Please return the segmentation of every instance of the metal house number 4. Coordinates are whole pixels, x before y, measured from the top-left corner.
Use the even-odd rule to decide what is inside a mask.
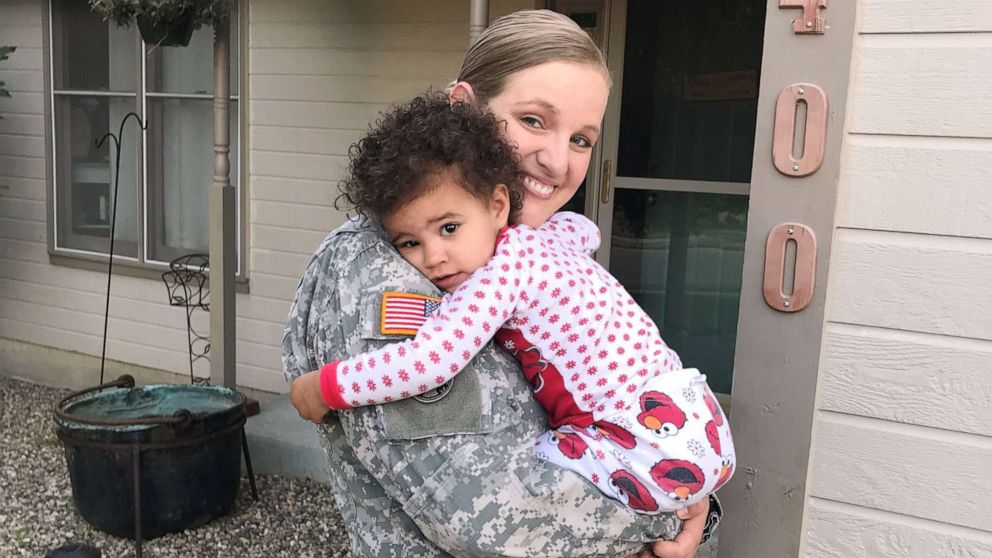
[[[823,34],[825,30],[825,23],[824,18],[820,16],[820,10],[827,8],[827,0],[779,0],[779,8],[801,8],[803,11],[802,17],[793,20],[793,26],[796,34]]]

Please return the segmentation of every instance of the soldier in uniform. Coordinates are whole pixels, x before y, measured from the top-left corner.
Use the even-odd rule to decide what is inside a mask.
[[[333,493],[352,541],[352,554],[363,557],[446,556],[560,556],[564,557],[619,556],[641,552],[643,556],[691,557],[702,536],[704,522],[711,528],[719,517],[718,505],[691,520],[676,541],[658,542],[650,553],[644,544],[676,537],[683,523],[673,515],[637,516],[580,477],[536,458],[531,450],[534,438],[546,429],[546,419],[513,358],[490,344],[452,381],[433,392],[404,401],[328,414],[318,428],[330,464]],[[559,110],[556,100],[569,110],[568,99],[543,99],[534,110],[518,111],[517,96],[543,91],[540,71],[526,73],[528,82],[514,79],[521,71],[554,62],[568,62],[578,67],[573,78],[579,80],[591,69],[607,74],[603,57],[585,33],[566,17],[545,10],[514,13],[494,22],[469,52],[451,95],[488,104],[500,119],[507,120],[507,140],[516,145],[523,172],[541,192],[524,198],[524,212],[543,212],[545,220],[574,194],[587,170],[590,146],[580,145],[569,112]],[[399,256],[378,225],[354,219],[330,234],[312,257],[296,294],[283,341],[284,372],[290,381],[322,364],[402,339],[383,323],[383,301],[394,292],[438,298],[439,290]],[[596,114],[591,126],[597,129],[605,107],[605,90],[601,105],[577,114]]]

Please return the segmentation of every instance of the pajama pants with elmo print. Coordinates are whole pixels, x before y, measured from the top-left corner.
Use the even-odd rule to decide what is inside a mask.
[[[703,500],[729,480],[735,467],[735,454],[728,421],[702,375],[695,369],[682,369],[653,376],[635,395],[637,402],[628,409],[584,427],[566,424],[544,434],[535,442],[535,451],[539,457],[584,476],[605,493],[621,501],[636,512],[647,514],[671,512]]]

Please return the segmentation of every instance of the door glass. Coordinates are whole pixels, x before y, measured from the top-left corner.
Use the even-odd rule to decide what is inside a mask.
[[[729,393],[731,388],[748,205],[747,189],[751,173],[765,10],[765,0],[712,0],[708,2],[630,0],[627,4],[616,179],[613,200],[609,268],[657,323],[666,342],[679,353],[685,366],[700,368],[715,391]]]
[[[609,269],[656,322],[666,343],[678,352],[685,366],[697,368],[707,376],[711,386],[717,392],[730,393],[743,261],[748,200],[747,196],[625,189],[616,191]]]
[[[753,148],[765,9],[765,0],[656,1],[652,0],[630,0],[627,11],[617,176],[736,182],[749,182]]]

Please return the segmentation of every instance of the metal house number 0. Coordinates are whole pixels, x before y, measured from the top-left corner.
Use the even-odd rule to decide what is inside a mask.
[[[828,105],[826,94],[818,85],[807,83],[798,83],[787,86],[780,93],[776,104],[773,134],[772,154],[774,165],[779,172],[788,176],[799,177],[807,176],[817,171],[823,163],[827,131]],[[798,158],[794,152],[796,138],[797,122],[800,104],[806,106],[805,131],[802,140],[802,152]]]
[[[807,307],[812,299],[816,269],[817,242],[813,230],[807,226],[799,223],[782,223],[773,228],[767,238],[766,247],[763,292],[766,303],[774,309],[783,312],[797,312]],[[790,242],[795,242],[795,257],[792,288],[787,293],[785,284],[788,246]]]
[[[826,94],[818,85],[807,83],[798,83],[787,86],[779,95],[776,106],[772,146],[772,157],[776,169],[784,175],[792,177],[803,177],[815,173],[822,164],[825,152],[828,109]],[[766,247],[763,292],[766,303],[776,310],[783,312],[797,312],[807,307],[812,299],[814,283],[817,246],[813,229],[800,223],[783,223],[773,228],[767,238]],[[795,244],[794,287],[787,293],[784,286],[786,274],[786,253],[791,242]],[[801,103],[805,103],[806,115],[801,154],[795,154],[798,109]]]

